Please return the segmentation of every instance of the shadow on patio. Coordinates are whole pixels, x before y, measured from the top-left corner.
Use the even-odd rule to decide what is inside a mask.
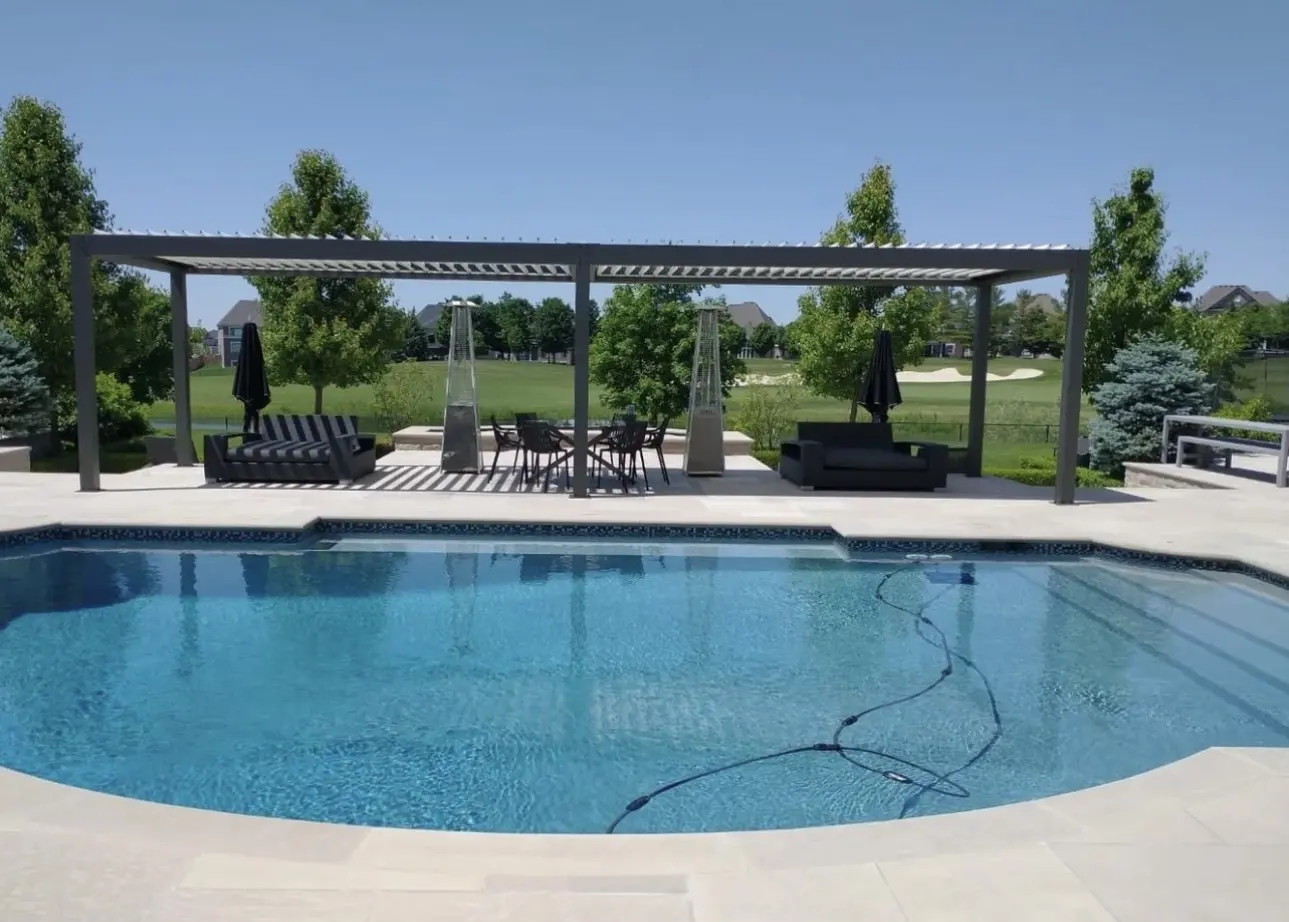
[[[1032,486],[990,477],[974,478],[951,475],[946,489],[934,492],[910,492],[804,491],[779,477],[777,473],[748,456],[727,456],[725,474],[720,477],[689,477],[683,473],[681,456],[666,456],[671,484],[666,483],[656,462],[647,466],[649,489],[641,478],[625,492],[627,496],[687,496],[776,498],[826,501],[830,497],[894,497],[935,499],[962,499],[1051,502],[1053,488]],[[529,483],[522,478],[518,467],[499,465],[495,475],[446,473],[440,468],[438,451],[402,451],[382,457],[373,473],[352,484],[293,483],[235,483],[206,485],[212,489],[468,494],[542,494],[543,482]],[[1147,501],[1141,497],[1112,490],[1080,489],[1076,500],[1080,503],[1131,503]],[[591,496],[624,496],[618,478],[606,474],[599,482],[591,477]],[[552,495],[572,493],[562,473],[551,477],[547,494]]]

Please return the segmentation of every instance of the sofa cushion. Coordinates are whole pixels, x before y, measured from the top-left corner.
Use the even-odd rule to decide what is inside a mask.
[[[919,471],[927,469],[927,459],[903,454],[898,452],[864,448],[833,448],[825,450],[823,462],[824,468],[864,471]]]
[[[357,416],[331,415],[272,414],[263,416],[261,423],[262,435],[269,440],[303,442],[326,441],[329,436],[336,438],[343,444],[347,442],[355,453],[359,451]]]
[[[226,454],[226,460],[235,461],[270,462],[307,462],[326,463],[330,457],[330,445],[327,441],[261,440],[230,446]]]

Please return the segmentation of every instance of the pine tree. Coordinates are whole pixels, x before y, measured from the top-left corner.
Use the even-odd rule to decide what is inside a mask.
[[[37,429],[46,422],[48,406],[48,391],[38,372],[38,364],[30,349],[5,328],[0,325],[0,433],[26,434]]]

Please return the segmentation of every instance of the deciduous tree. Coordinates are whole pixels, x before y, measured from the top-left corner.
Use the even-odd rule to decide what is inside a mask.
[[[534,318],[534,333],[538,350],[553,360],[554,353],[571,353],[574,337],[574,311],[565,301],[557,297],[549,297],[542,300],[537,307]]]
[[[1190,300],[1190,291],[1203,275],[1203,257],[1183,253],[1165,257],[1164,250],[1167,240],[1164,200],[1154,188],[1154,170],[1142,167],[1131,170],[1128,186],[1103,202],[1093,202],[1094,231],[1091,246],[1088,326],[1083,376],[1083,389],[1090,393],[1104,381],[1107,367],[1118,351],[1146,334],[1167,332],[1176,305]]]
[[[606,303],[590,353],[590,378],[605,389],[604,400],[617,410],[633,404],[639,413],[655,421],[682,416],[688,407],[698,309],[690,300],[657,303],[657,293],[649,286],[617,286]],[[741,332],[722,310],[720,316],[722,389],[726,395],[735,378],[746,370],[744,362],[737,356]]]
[[[748,338],[749,344],[756,355],[762,358],[768,357],[773,351],[776,345],[778,334],[778,329],[773,323],[763,322],[754,327]]]
[[[512,356],[528,352],[532,349],[534,341],[534,306],[526,299],[517,297],[508,292],[504,292],[493,305],[500,329],[501,337],[505,345],[504,351]]]
[[[50,394],[51,428],[59,428],[54,410],[74,386],[73,339],[69,238],[72,234],[109,229],[112,223],[106,202],[97,197],[91,173],[80,162],[81,146],[69,132],[58,108],[29,97],[15,97],[3,111],[0,126],[0,321],[30,347]],[[95,301],[97,366],[100,371],[127,376],[136,400],[151,400],[167,395],[173,387],[173,364],[168,353],[169,313],[156,310],[158,299],[168,304],[167,296],[151,288],[140,274],[96,261],[91,278]],[[166,344],[167,355],[159,357],[161,343]]]
[[[920,363],[926,340],[931,335],[935,312],[933,299],[920,288],[899,289],[889,286],[824,286],[799,298],[800,315],[792,339],[798,355],[798,373],[803,384],[814,394],[850,402],[850,421],[856,419],[861,386],[878,328],[890,329],[899,367]],[[904,239],[895,204],[895,188],[889,166],[879,163],[866,174],[860,186],[847,197],[845,212],[823,236],[821,243],[832,245],[864,244],[869,245],[901,244]]]
[[[406,332],[401,313],[393,304],[390,284],[375,278],[339,279],[258,277],[249,279],[261,296],[263,319],[263,340],[270,377],[278,382],[306,384],[314,390],[314,411],[321,414],[325,387],[346,387],[378,381]],[[310,149],[299,154],[291,168],[291,176],[268,206],[263,230],[271,234],[377,239],[381,233],[372,219],[368,196],[349,176],[331,153]]]

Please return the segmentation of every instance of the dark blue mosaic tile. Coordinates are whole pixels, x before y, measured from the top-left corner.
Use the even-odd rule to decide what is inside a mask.
[[[302,529],[168,526],[156,527],[104,525],[52,526],[0,531],[0,550],[21,548],[39,544],[78,545],[98,543],[286,546],[299,548],[322,536],[375,535],[398,537],[474,537],[571,539],[666,540],[702,543],[774,542],[789,543],[835,543],[850,556],[912,554],[962,556],[989,554],[1022,554],[1040,557],[1093,557],[1112,561],[1169,569],[1194,569],[1242,574],[1289,590],[1289,577],[1234,560],[1148,552],[1088,542],[1035,541],[995,539],[959,539],[931,540],[844,538],[827,526],[744,526],[648,524],[383,521],[320,519]]]

